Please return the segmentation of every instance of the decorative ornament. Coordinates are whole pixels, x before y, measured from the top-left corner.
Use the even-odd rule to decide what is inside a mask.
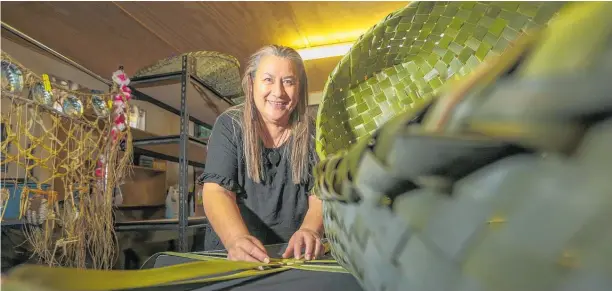
[[[104,155],[100,155],[98,160],[96,164],[95,175],[96,177],[101,179],[104,178],[105,159]]]
[[[92,105],[95,112],[98,117],[104,117],[108,116],[109,112],[109,109],[103,99],[98,95],[94,95],[92,98]]]
[[[130,80],[127,76],[123,70],[123,67],[120,67],[119,70],[115,71],[112,76],[112,79],[119,89],[119,93],[117,93],[113,96],[113,100],[112,102],[113,106],[112,110],[113,116],[113,126],[110,133],[113,142],[116,142],[121,133],[127,128],[127,119],[126,117],[127,101],[131,100],[131,90],[128,86],[130,82]]]
[[[2,59],[1,64],[1,83],[2,89],[8,91],[12,93],[17,93],[21,92],[24,86],[24,81],[22,72],[16,65]]]
[[[67,97],[63,98],[62,107],[64,113],[72,117],[80,117],[83,113],[83,106],[80,100],[75,96],[65,96]]]
[[[53,96],[51,91],[46,90],[44,85],[42,82],[38,82],[31,90],[31,99],[41,104],[49,107],[53,106]]]
[[[127,76],[123,70],[123,67],[120,67],[119,70],[115,71],[112,76],[112,80],[120,87],[129,85],[130,81],[130,80]]]

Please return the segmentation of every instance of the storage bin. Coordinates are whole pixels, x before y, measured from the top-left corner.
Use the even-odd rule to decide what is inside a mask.
[[[4,214],[1,221],[15,220],[19,219],[21,200],[21,193],[23,192],[24,186],[28,187],[30,189],[37,189],[38,185],[32,182],[24,183],[18,183],[6,181],[2,181],[0,187],[4,189],[8,190],[9,195],[8,202],[6,202],[6,209],[2,209]],[[50,186],[49,184],[41,184],[41,190],[49,190]],[[25,213],[24,216],[25,219]]]

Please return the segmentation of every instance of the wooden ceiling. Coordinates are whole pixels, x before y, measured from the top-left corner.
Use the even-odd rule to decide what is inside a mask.
[[[203,2],[78,2],[1,2],[1,19],[6,23],[107,79],[119,65],[124,65],[128,75],[163,58],[185,52],[203,50],[217,51],[233,55],[243,64],[249,55],[265,44],[281,44],[298,48],[351,41],[392,12],[404,6],[409,2]],[[306,61],[310,91],[320,91],[340,57]]]

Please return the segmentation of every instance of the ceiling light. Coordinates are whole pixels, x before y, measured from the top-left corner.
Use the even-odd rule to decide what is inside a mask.
[[[304,61],[309,60],[325,58],[337,56],[342,56],[349,52],[354,42],[344,43],[305,48],[297,50],[300,55]]]

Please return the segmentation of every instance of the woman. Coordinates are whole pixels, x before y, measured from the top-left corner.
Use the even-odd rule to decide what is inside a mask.
[[[273,45],[264,47],[251,56],[242,81],[245,97],[244,104],[231,108],[217,118],[209,140],[206,167],[199,180],[203,187],[203,197],[204,209],[213,229],[207,232],[205,240],[206,250],[226,248],[230,260],[268,262],[270,258],[263,246],[268,244],[289,243],[282,256],[300,258],[309,260],[318,256],[322,248],[320,238],[323,234],[322,203],[312,192],[313,184],[312,169],[318,160],[314,149],[314,126],[307,114],[307,78],[302,59],[296,51],[287,47]]]

